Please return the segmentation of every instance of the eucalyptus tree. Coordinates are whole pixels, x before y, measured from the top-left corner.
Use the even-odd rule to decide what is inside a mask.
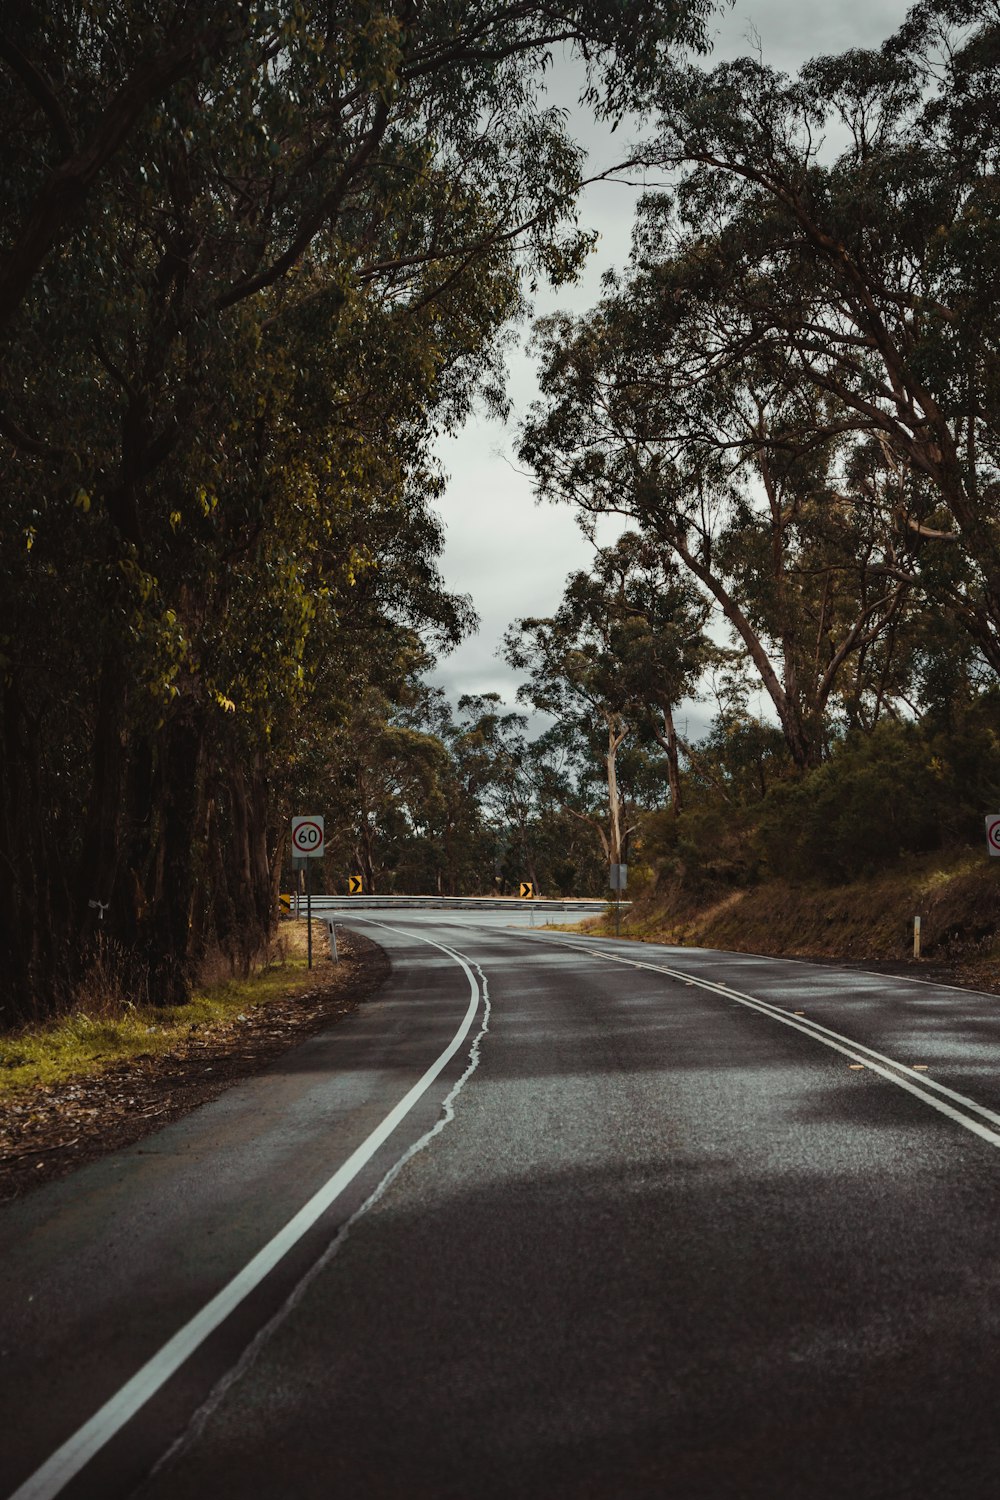
[[[648,547],[672,557],[722,618],[768,692],[794,763],[804,769],[822,757],[829,709],[836,703],[852,661],[884,639],[909,598],[911,549],[868,505],[858,447],[844,430],[851,424],[786,369],[776,372],[747,349],[716,359],[716,345],[736,334],[740,318],[717,283],[730,275],[722,251],[703,256],[699,245],[660,246],[654,256],[643,225],[631,269],[588,317],[556,317],[539,326],[542,398],[524,428],[520,454],[536,471],[541,495],[574,504],[585,519],[615,513],[637,526]]]
[[[673,713],[677,703],[694,691],[711,647],[702,631],[708,610],[687,581],[636,535],[625,535],[615,546],[597,551],[592,571],[571,574],[558,610],[552,617],[517,620],[505,637],[505,656],[510,665],[529,674],[518,695],[555,721],[549,737],[563,742],[575,763],[577,786],[600,780],[606,812],[578,808],[570,796],[564,799],[565,812],[592,825],[611,865],[623,862],[639,806],[655,798],[662,788],[662,765],[650,764],[649,747],[657,744],[666,754],[667,778],[675,814],[681,808],[678,745]]]
[[[337,734],[327,745],[329,773],[324,784],[332,807],[335,836],[338,827],[369,893],[381,889],[385,877],[398,860],[398,844],[426,832],[448,768],[447,751],[440,738],[396,721],[392,702],[373,686],[366,687],[355,700]]]
[[[100,5],[62,1],[43,10],[6,7],[0,17],[0,119],[12,148],[0,186],[0,257],[2,546],[11,563],[0,611],[6,753],[0,775],[0,909],[8,923],[0,956],[14,1006],[43,1005],[72,982],[95,899],[107,905],[106,932],[149,964],[155,994],[183,994],[205,860],[209,762],[223,749],[260,760],[253,846],[274,839],[268,793],[274,713],[309,688],[308,640],[339,589],[375,563],[363,540],[347,554],[334,550],[343,513],[392,505],[425,469],[433,426],[459,420],[476,384],[498,391],[497,331],[521,306],[521,276],[571,277],[590,243],[571,221],[581,155],[535,94],[552,46],[565,42],[584,54],[593,107],[615,115],[647,94],[673,44],[703,44],[706,0],[573,3],[556,13],[541,3],[187,5],[125,0]]]
[[[608,863],[621,863],[624,844],[632,829],[628,821],[628,808],[618,781],[619,752],[636,727],[629,713],[631,705],[621,683],[611,639],[611,622],[581,599],[565,597],[559,610],[550,618],[527,617],[514,622],[504,638],[504,657],[514,669],[528,672],[528,682],[519,689],[520,698],[554,719],[561,734],[574,746],[586,746],[584,765],[588,770],[591,758],[602,766],[605,789],[605,815],[600,816],[568,810],[587,821],[598,834]]]
[[[1000,670],[1000,539],[996,520],[1000,494],[1000,304],[997,293],[1000,238],[998,95],[1000,91],[1000,13],[994,0],[923,0],[881,48],[814,60],[792,80],[750,57],[704,72],[691,66],[666,75],[659,95],[660,127],[642,158],[676,176],[674,186],[647,198],[637,238],[643,262],[688,266],[687,287],[704,306],[704,371],[738,370],[753,360],[771,380],[812,393],[805,427],[816,444],[851,433],[868,445],[874,459],[862,498],[876,527],[897,537],[899,556],[885,555],[886,575],[916,582],[966,630],[995,671]]]
[[[537,846],[541,808],[539,804],[539,750],[527,739],[528,716],[515,710],[505,710],[499,693],[464,695],[458,701],[459,720],[452,736],[452,751],[461,775],[468,801],[479,807],[484,828],[490,832],[492,848],[491,868],[486,882],[488,889],[502,873],[504,857],[509,853],[516,858],[523,875],[541,891]]]
[[[602,602],[614,624],[612,646],[617,660],[621,682],[642,737],[644,731],[660,746],[666,759],[671,809],[676,817],[682,809],[680,754],[689,750],[676,729],[675,710],[682,701],[698,696],[702,674],[721,655],[705,633],[710,613],[710,601],[668,551],[636,533],[625,533],[615,545],[597,551],[589,575],[579,575],[570,586]]]

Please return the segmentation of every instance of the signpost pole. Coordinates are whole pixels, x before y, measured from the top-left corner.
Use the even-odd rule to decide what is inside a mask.
[[[311,861],[306,867],[307,924],[307,967],[310,971],[312,967],[312,940],[311,917]]]
[[[622,890],[627,887],[627,865],[620,863],[611,863],[609,874],[609,883],[615,894],[615,914],[616,918],[615,925],[616,937],[620,936],[620,911]]]

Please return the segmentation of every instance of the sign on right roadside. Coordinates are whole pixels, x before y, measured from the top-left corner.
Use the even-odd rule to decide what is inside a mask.
[[[620,891],[627,889],[627,876],[628,868],[627,864],[617,863],[610,864],[610,873],[609,882],[611,890]]]
[[[986,815],[985,821],[986,825],[986,833],[989,852],[990,856],[1000,856],[1000,814],[996,815]]]

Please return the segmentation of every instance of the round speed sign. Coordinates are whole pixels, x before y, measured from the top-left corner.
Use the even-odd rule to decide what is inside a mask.
[[[292,852],[299,857],[318,857],[324,853],[324,819],[322,815],[311,815],[292,818]]]
[[[1000,815],[987,815],[986,820],[986,829],[989,852],[991,856],[1000,856]]]

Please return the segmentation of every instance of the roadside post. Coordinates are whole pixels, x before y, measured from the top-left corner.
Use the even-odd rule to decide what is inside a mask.
[[[307,968],[312,969],[311,890],[311,866],[307,860],[322,857],[325,844],[324,815],[300,815],[292,818],[292,846],[294,855],[306,860],[307,952]]]
[[[326,919],[331,955],[331,957],[335,963],[339,963],[339,957],[335,932],[334,918],[331,916]]]
[[[616,937],[620,935],[620,916],[621,892],[627,889],[627,874],[628,868],[627,864],[613,863],[610,866],[610,888],[615,891]]]
[[[920,958],[921,940],[921,916],[918,914],[914,916],[913,943],[913,957],[915,960]]]

